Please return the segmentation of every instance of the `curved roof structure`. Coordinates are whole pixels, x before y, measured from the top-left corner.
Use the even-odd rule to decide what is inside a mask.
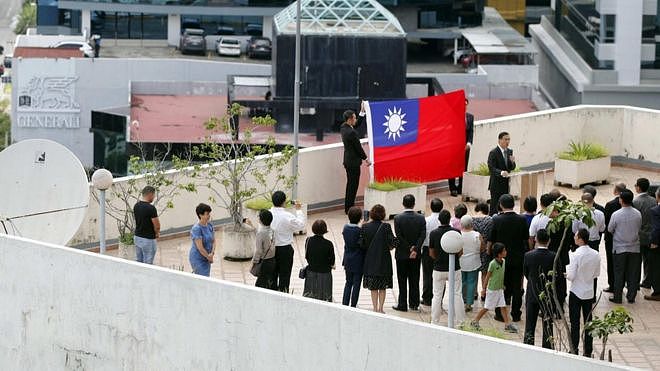
[[[383,36],[404,36],[405,32],[395,16],[375,0],[301,0],[301,34],[334,35],[370,35],[377,34]],[[274,16],[274,23],[278,34],[296,34],[296,2],[294,2]]]

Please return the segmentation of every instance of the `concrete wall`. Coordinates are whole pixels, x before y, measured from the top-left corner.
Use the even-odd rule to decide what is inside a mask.
[[[13,60],[12,119],[12,140],[17,141],[25,139],[44,138],[56,141],[70,148],[80,159],[84,166],[89,167],[93,166],[93,134],[88,130],[91,126],[91,111],[105,108],[130,106],[130,81],[167,81],[184,82],[205,81],[226,83],[228,75],[238,74],[245,75],[270,75],[271,69],[270,65],[176,59],[85,59],[17,59]],[[53,115],[75,116],[79,118],[79,127],[69,129],[22,127],[17,127],[17,112],[18,97],[33,77],[49,78],[76,77],[70,92],[80,109],[72,110],[58,110],[47,112]],[[31,114],[32,110],[22,111],[27,114]],[[56,91],[60,96],[62,92]]]
[[[99,255],[7,236],[0,236],[0,330],[0,363],[5,369],[20,370],[261,370],[383,370],[434,369],[509,370],[513,359],[517,369],[589,371],[627,369],[621,366],[516,343],[313,300]]]

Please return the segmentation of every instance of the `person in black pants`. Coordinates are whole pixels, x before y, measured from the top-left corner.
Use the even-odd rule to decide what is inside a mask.
[[[503,243],[506,247],[507,253],[506,266],[504,278],[504,294],[507,305],[511,303],[511,316],[514,323],[521,320],[523,264],[524,256],[528,249],[528,236],[529,232],[526,220],[524,216],[518,214],[513,210],[514,206],[514,198],[509,194],[505,194],[500,197],[500,206],[503,211],[492,219],[493,223],[491,233],[488,239],[490,246],[498,242]],[[496,320],[503,318],[496,312]]]
[[[467,171],[471,145],[473,140],[473,136],[474,116],[467,112],[467,107],[469,103],[468,99],[466,97],[465,102],[466,110],[465,119],[466,135],[465,158],[465,166],[464,171]],[[460,194],[462,194],[463,177],[462,176],[458,178],[458,184],[456,184],[457,178],[448,179],[448,182],[451,196],[455,197]]]
[[[426,236],[422,248],[422,258],[421,262],[422,270],[422,295],[421,305],[430,306],[432,305],[433,291],[433,272],[434,260],[430,256],[429,249],[430,237],[430,233],[438,227],[440,226],[439,215],[444,206],[442,200],[438,198],[434,198],[430,203],[430,206],[432,214],[426,218]]]
[[[491,198],[490,203],[490,215],[494,215],[498,213],[498,209],[500,196],[509,193],[509,173],[514,170],[516,166],[513,151],[509,148],[510,136],[507,132],[500,132],[498,135],[498,146],[490,151],[487,162],[490,174],[489,184],[489,188]]]
[[[652,290],[652,294],[643,296],[645,300],[660,301],[660,188],[658,188],[655,193],[657,205],[651,209],[651,236],[649,252],[650,273],[651,275],[650,281]]]
[[[608,287],[602,291],[609,293],[613,293],[614,283],[614,278],[613,257],[612,253],[613,245],[613,234],[607,230],[612,214],[621,208],[619,200],[619,196],[622,191],[626,189],[626,185],[623,183],[616,183],[613,190],[614,198],[605,204],[605,213],[606,229],[604,234],[606,257]]]
[[[407,311],[406,301],[410,304],[410,309],[415,311],[419,309],[420,294],[419,293],[419,279],[421,256],[421,248],[426,237],[426,222],[423,216],[414,212],[415,200],[414,195],[408,194],[403,197],[404,212],[395,216],[394,221],[395,234],[399,240],[399,245],[395,251],[395,255],[397,270],[397,275],[399,290],[398,304],[392,308],[399,311]]]
[[[347,214],[349,209],[354,205],[360,178],[360,167],[364,159],[369,166],[371,164],[367,158],[367,156],[362,147],[355,127],[357,123],[355,112],[351,110],[348,110],[343,113],[344,122],[341,126],[340,131],[344,148],[343,165],[345,169],[347,180],[345,194],[345,213]],[[363,116],[365,110],[361,110],[360,115]]]
[[[301,204],[298,202],[295,203],[296,214],[294,215],[286,211],[283,206],[286,201],[286,195],[281,191],[275,191],[272,196],[273,207],[270,210],[273,217],[271,224],[274,234],[275,253],[277,278],[277,286],[279,291],[288,293],[293,262],[294,251],[292,246],[293,240],[293,234],[298,231],[305,229],[306,218],[301,209]]]
[[[360,242],[361,233],[361,229],[358,224],[362,217],[362,209],[353,205],[348,212],[349,223],[344,226],[342,233],[345,246],[342,264],[344,267],[346,275],[346,280],[343,295],[342,304],[356,307],[358,301],[362,279],[365,256],[365,251]]]
[[[536,324],[539,313],[541,314],[543,334],[542,337],[542,344],[543,348],[551,349],[553,348],[551,339],[553,335],[552,321],[554,314],[547,311],[548,305],[542,305],[539,295],[545,291],[546,283],[550,278],[549,272],[553,270],[553,264],[556,254],[548,249],[549,235],[545,229],[539,229],[535,237],[536,243],[536,248],[524,254],[523,273],[527,279],[527,283],[525,303],[526,311],[526,319],[524,341],[525,344],[534,345]]]

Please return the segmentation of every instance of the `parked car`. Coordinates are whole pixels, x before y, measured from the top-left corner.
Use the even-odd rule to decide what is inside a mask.
[[[199,53],[203,54],[206,52],[205,31],[202,29],[185,29],[181,36],[179,48],[182,54],[191,53]]]
[[[271,39],[264,37],[254,37],[254,36],[249,39],[247,46],[247,54],[249,58],[253,58],[260,57],[269,59],[271,58],[272,48]]]
[[[245,29],[245,33],[248,35],[253,36],[262,36],[263,34],[263,28],[261,24],[247,24]]]
[[[219,25],[217,28],[216,34],[219,35],[236,35],[236,32],[234,28],[230,26],[226,25]]]
[[[240,42],[237,38],[222,37],[218,43],[217,48],[217,52],[219,55],[240,57],[241,53]]]
[[[95,57],[94,50],[87,42],[81,41],[61,41],[51,46],[52,48],[73,49],[78,49],[82,51],[85,57],[91,57],[89,58]]]
[[[5,55],[3,65],[6,68],[12,68],[12,55]]]

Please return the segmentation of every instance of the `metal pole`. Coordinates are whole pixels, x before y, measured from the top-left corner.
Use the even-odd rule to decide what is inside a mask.
[[[454,277],[455,271],[455,254],[449,254],[449,280],[448,278],[449,283],[448,296],[449,300],[448,309],[448,328],[454,328],[454,318],[455,312],[454,308],[455,302],[454,291],[455,281]]]
[[[105,228],[105,208],[106,204],[105,197],[105,190],[100,190],[100,215],[99,219],[100,227],[100,253],[105,255],[106,251],[106,247]]]
[[[295,44],[294,89],[293,117],[294,123],[294,147],[295,153],[292,160],[292,175],[297,178],[298,175],[298,150],[299,145],[298,141],[299,127],[300,103],[300,65],[301,31],[301,4],[302,0],[296,0],[296,31]],[[292,199],[297,200],[298,184],[298,180],[295,179],[292,190]]]

